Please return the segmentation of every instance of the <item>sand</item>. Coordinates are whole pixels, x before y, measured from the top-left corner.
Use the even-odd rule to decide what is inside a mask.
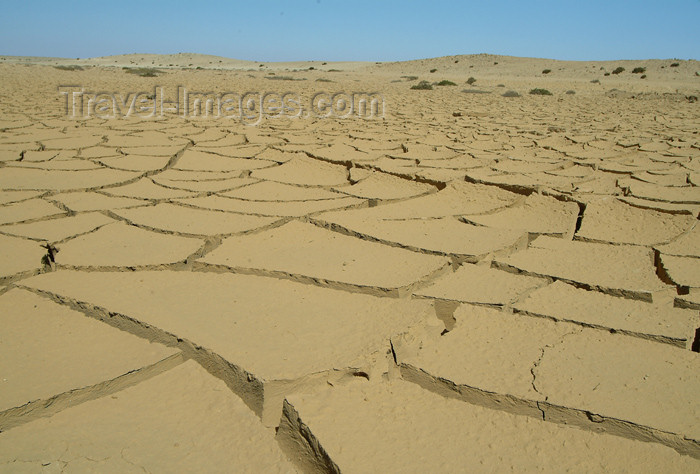
[[[700,472],[700,145],[699,62],[670,60],[571,62],[487,55],[453,56],[395,63],[331,62],[261,63],[185,53],[174,55],[141,54],[82,59],[0,57],[0,359],[0,472],[489,472],[511,470],[522,472]],[[206,91],[245,95],[254,105],[238,117],[204,116],[174,108],[186,88],[206,111]],[[312,97],[370,97],[382,97],[374,116],[309,102]],[[288,100],[285,116],[275,116],[275,102],[257,102],[263,94]],[[73,93],[83,88],[94,100],[73,109]],[[422,79],[434,83],[432,91],[410,89]],[[153,104],[171,111],[145,118]],[[552,95],[529,95],[533,88],[548,89]],[[135,68],[155,68],[152,78]],[[644,66],[646,77],[630,72]],[[626,72],[606,75],[620,65]]]

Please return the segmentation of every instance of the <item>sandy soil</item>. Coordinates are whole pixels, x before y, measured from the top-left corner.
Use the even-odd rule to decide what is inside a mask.
[[[700,62],[671,60],[572,62],[484,55],[447,57],[396,63],[261,63],[193,54],[159,55],[139,54],[86,59],[0,57],[0,406],[0,472],[489,472],[511,470],[526,472],[700,472],[700,137]],[[412,89],[423,80],[433,89]]]

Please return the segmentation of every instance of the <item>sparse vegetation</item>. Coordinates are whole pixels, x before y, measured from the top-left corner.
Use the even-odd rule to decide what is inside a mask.
[[[504,88],[505,86],[505,84],[499,84],[495,87]]]
[[[476,89],[463,89],[462,91],[463,93],[478,94],[487,94],[491,92],[487,91]]]
[[[453,82],[448,80],[443,80],[439,82],[434,85],[441,86],[456,86],[456,83]]]
[[[546,89],[540,88],[534,88],[529,91],[529,94],[536,95],[552,95],[552,93]]]
[[[670,67],[679,67],[680,64],[677,62],[675,62],[671,64]]]
[[[574,95],[576,92],[573,90],[567,90],[565,93],[568,95]]]
[[[646,70],[646,68],[644,67],[635,67],[632,71],[633,74],[643,74]]]
[[[542,74],[546,74],[545,75],[550,73],[551,71],[551,69],[544,69],[542,72]]]
[[[274,80],[295,81],[300,81],[307,80],[304,78],[296,78],[289,76],[275,76],[269,77],[271,76],[266,76],[265,78],[270,80]]]
[[[616,74],[616,75],[621,73],[625,71],[625,68],[623,67],[618,67],[612,71],[612,74]]]
[[[596,79],[589,81],[594,84],[600,84],[600,80],[599,79]]]
[[[467,81],[466,82],[467,84],[472,85],[476,82],[476,79],[473,77],[469,77]]]
[[[611,73],[608,72],[604,73],[604,76],[610,76],[610,74]]]
[[[434,73],[438,70],[435,68],[433,69],[432,70],[431,68],[430,73]]]
[[[520,97],[520,95],[518,92],[511,90],[507,91],[501,96],[505,97]]]
[[[646,79],[647,75],[646,77],[646,74],[644,74],[640,76],[640,79]]]
[[[161,71],[157,69],[153,68],[122,68],[128,73],[137,75],[141,77],[157,77]]]
[[[324,78],[320,78],[316,79],[316,82],[324,82],[328,83],[333,82],[332,80]]]
[[[406,79],[408,81],[413,81],[418,79],[418,76],[413,76],[405,75],[400,77],[403,79]]]
[[[341,70],[337,69],[329,69],[328,72],[342,72]]]
[[[427,81],[423,80],[424,81],[420,81],[418,84],[411,86],[412,91],[413,90],[432,90],[433,88],[431,84]]]
[[[76,65],[59,65],[53,67],[59,70],[72,71],[81,71],[84,69],[80,66]]]

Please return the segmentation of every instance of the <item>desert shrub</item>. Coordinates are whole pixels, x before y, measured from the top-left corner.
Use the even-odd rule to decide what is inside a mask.
[[[503,88],[506,86],[503,84],[499,84],[495,87]]]
[[[418,76],[413,76],[405,75],[400,77],[403,79],[406,79],[408,81],[413,81],[418,79]]]
[[[551,71],[551,69],[544,69],[542,72],[542,74],[549,74]]]
[[[418,84],[411,86],[412,91],[413,90],[432,90],[433,88],[431,84],[427,81],[423,80],[424,81],[420,81]]]
[[[536,89],[531,89],[529,92],[529,94],[536,95],[551,95],[553,94],[549,91],[545,89],[539,88],[534,88]]]
[[[76,65],[58,65],[53,67],[59,70],[72,71],[80,71],[84,69],[80,66]]]
[[[341,70],[337,69],[329,69],[328,72],[342,72]]]
[[[640,79],[646,79],[647,75],[646,77],[646,74],[644,74],[640,76]]]
[[[267,76],[264,78],[271,80],[295,81],[300,81],[307,80],[304,78],[296,78],[289,76],[275,76],[271,77]]]
[[[610,76],[610,74],[611,73],[608,72],[604,73],[604,76]]]
[[[486,94],[490,93],[489,91],[481,90],[471,88],[473,89],[463,89],[462,91],[463,93],[478,94]]]
[[[320,78],[316,79],[316,82],[329,82],[327,83],[334,82],[332,80],[324,78]]]
[[[568,95],[574,95],[576,92],[573,90],[567,90],[565,93]]]
[[[467,81],[466,82],[467,84],[472,85],[476,82],[476,79],[473,77],[469,77]]]
[[[643,74],[646,70],[646,68],[644,67],[635,67],[632,71],[632,73],[637,74]]]
[[[435,68],[433,69],[432,70],[431,68],[430,73],[433,73],[437,71],[437,69]]]
[[[675,62],[671,64],[670,67],[679,67],[679,63],[677,62]]]
[[[158,73],[162,72],[157,69],[153,68],[128,68],[124,71],[130,74],[134,74],[143,77],[157,77]]]
[[[518,92],[511,90],[507,91],[501,96],[505,97],[520,97],[520,95]]]
[[[600,84],[600,80],[599,79],[596,79],[589,81],[594,84]]]
[[[456,86],[456,83],[453,82],[448,80],[443,80],[439,82],[434,85],[441,86]]]
[[[618,67],[612,71],[612,74],[616,74],[616,75],[621,73],[625,71],[625,68],[621,67]]]

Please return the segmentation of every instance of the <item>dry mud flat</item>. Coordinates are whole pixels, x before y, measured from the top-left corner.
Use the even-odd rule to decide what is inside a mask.
[[[630,75],[590,83],[601,74],[597,64],[565,64],[545,79],[540,63],[501,58],[501,73],[488,56],[359,67],[338,74],[330,66],[288,73],[299,81],[269,81],[271,70],[168,70],[153,78],[134,76],[119,68],[98,67],[67,71],[39,65],[1,65],[0,189],[0,472],[492,472],[505,470],[559,472],[700,472],[700,187],[700,112],[686,97],[698,91],[689,62],[673,68],[662,62],[646,62],[648,83]],[[185,84],[199,90],[290,90],[306,96],[317,90],[381,89],[388,104],[384,119],[266,119],[253,128],[234,121],[166,116],[155,119],[66,118],[57,85],[80,82],[96,90],[128,91]],[[454,82],[479,74],[480,94],[462,92],[462,87],[410,90],[409,74],[430,80],[433,66]],[[554,97],[526,94],[534,86],[551,88]],[[517,98],[502,97],[501,83],[524,94]]]

